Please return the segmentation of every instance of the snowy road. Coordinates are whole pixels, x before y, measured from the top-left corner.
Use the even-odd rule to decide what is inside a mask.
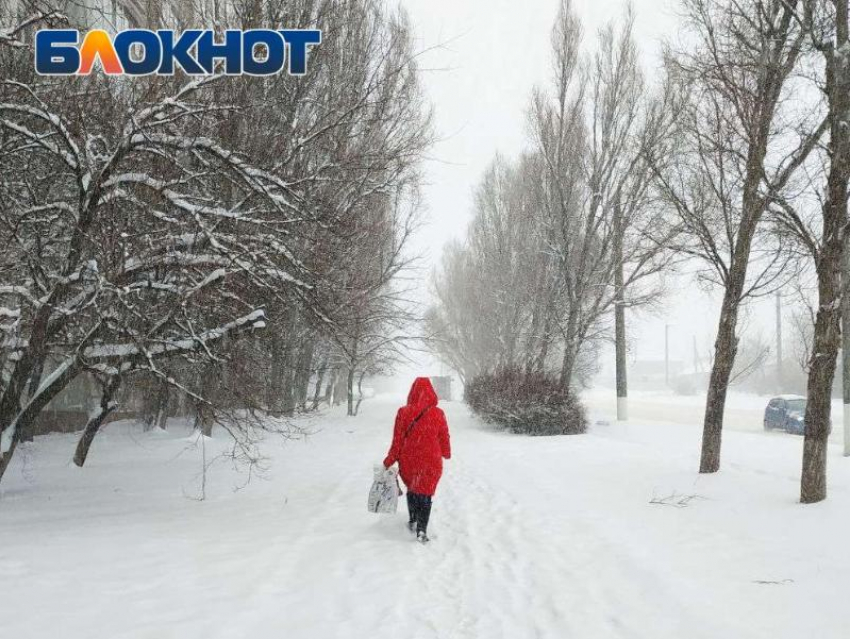
[[[632,421],[678,424],[702,424],[705,410],[705,393],[688,396],[678,396],[671,393],[641,392],[632,392],[629,401],[629,416]],[[770,397],[733,392],[728,395],[724,417],[724,429],[745,432],[764,432],[763,423],[764,411]],[[583,399],[591,410],[613,417],[616,413],[616,392],[612,389],[594,389],[583,394]],[[840,399],[834,399],[832,405],[832,419],[834,427],[830,440],[834,443],[842,442],[843,405]]]
[[[846,636],[845,592],[850,579],[850,558],[843,550],[850,525],[850,462],[831,450],[830,501],[810,508],[796,504],[801,438],[729,432],[725,440],[723,472],[713,478],[695,475],[700,430],[694,425],[597,425],[588,436],[529,439],[491,432],[470,417],[461,403],[447,404],[455,452],[435,501],[431,545],[421,547],[406,533],[404,514],[384,518],[364,512],[372,464],[383,457],[390,433],[393,404],[375,399],[353,421],[335,413],[313,424],[318,432],[303,442],[268,442],[269,481],[255,481],[237,493],[231,489],[239,479],[223,464],[213,467],[205,502],[195,502],[199,454],[181,432],[143,434],[119,424],[108,429],[92,450],[91,466],[81,471],[68,464],[74,442],[66,436],[45,437],[15,462],[0,493],[0,637],[81,639],[283,637],[287,639],[344,638],[553,638],[837,638]],[[208,454],[223,442],[209,442]]]

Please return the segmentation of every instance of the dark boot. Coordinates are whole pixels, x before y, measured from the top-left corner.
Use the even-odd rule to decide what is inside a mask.
[[[411,521],[415,521],[417,536],[422,535],[427,542],[427,527],[429,522],[432,503],[432,498],[431,496],[414,493],[408,493],[409,506],[411,504]]]
[[[432,503],[432,497],[430,496],[423,495],[418,511],[417,524],[417,536],[421,535],[425,537],[425,541],[427,541],[427,535],[426,535],[431,513]]]
[[[409,514],[408,530],[413,534],[417,533],[416,532],[417,512],[417,503],[412,493],[408,492],[407,495],[407,502]]]

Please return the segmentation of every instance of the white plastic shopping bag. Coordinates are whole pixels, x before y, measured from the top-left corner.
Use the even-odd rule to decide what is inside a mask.
[[[397,512],[399,492],[400,492],[396,471],[392,468],[386,469],[381,465],[374,466],[374,480],[369,493],[367,505],[369,512],[385,514],[393,514]]]

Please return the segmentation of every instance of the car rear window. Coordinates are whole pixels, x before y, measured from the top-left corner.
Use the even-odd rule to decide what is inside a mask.
[[[806,407],[806,399],[793,399],[787,401],[787,409],[794,411],[804,411]]]

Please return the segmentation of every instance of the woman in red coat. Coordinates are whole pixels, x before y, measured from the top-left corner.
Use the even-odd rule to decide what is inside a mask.
[[[426,532],[431,510],[432,498],[442,474],[442,460],[451,458],[450,438],[445,415],[437,406],[438,400],[429,378],[417,378],[413,383],[405,406],[399,409],[396,417],[392,444],[383,465],[388,468],[398,461],[400,475],[408,490],[407,499],[410,518],[408,525],[411,532],[415,532],[418,540],[424,543],[428,541]]]

